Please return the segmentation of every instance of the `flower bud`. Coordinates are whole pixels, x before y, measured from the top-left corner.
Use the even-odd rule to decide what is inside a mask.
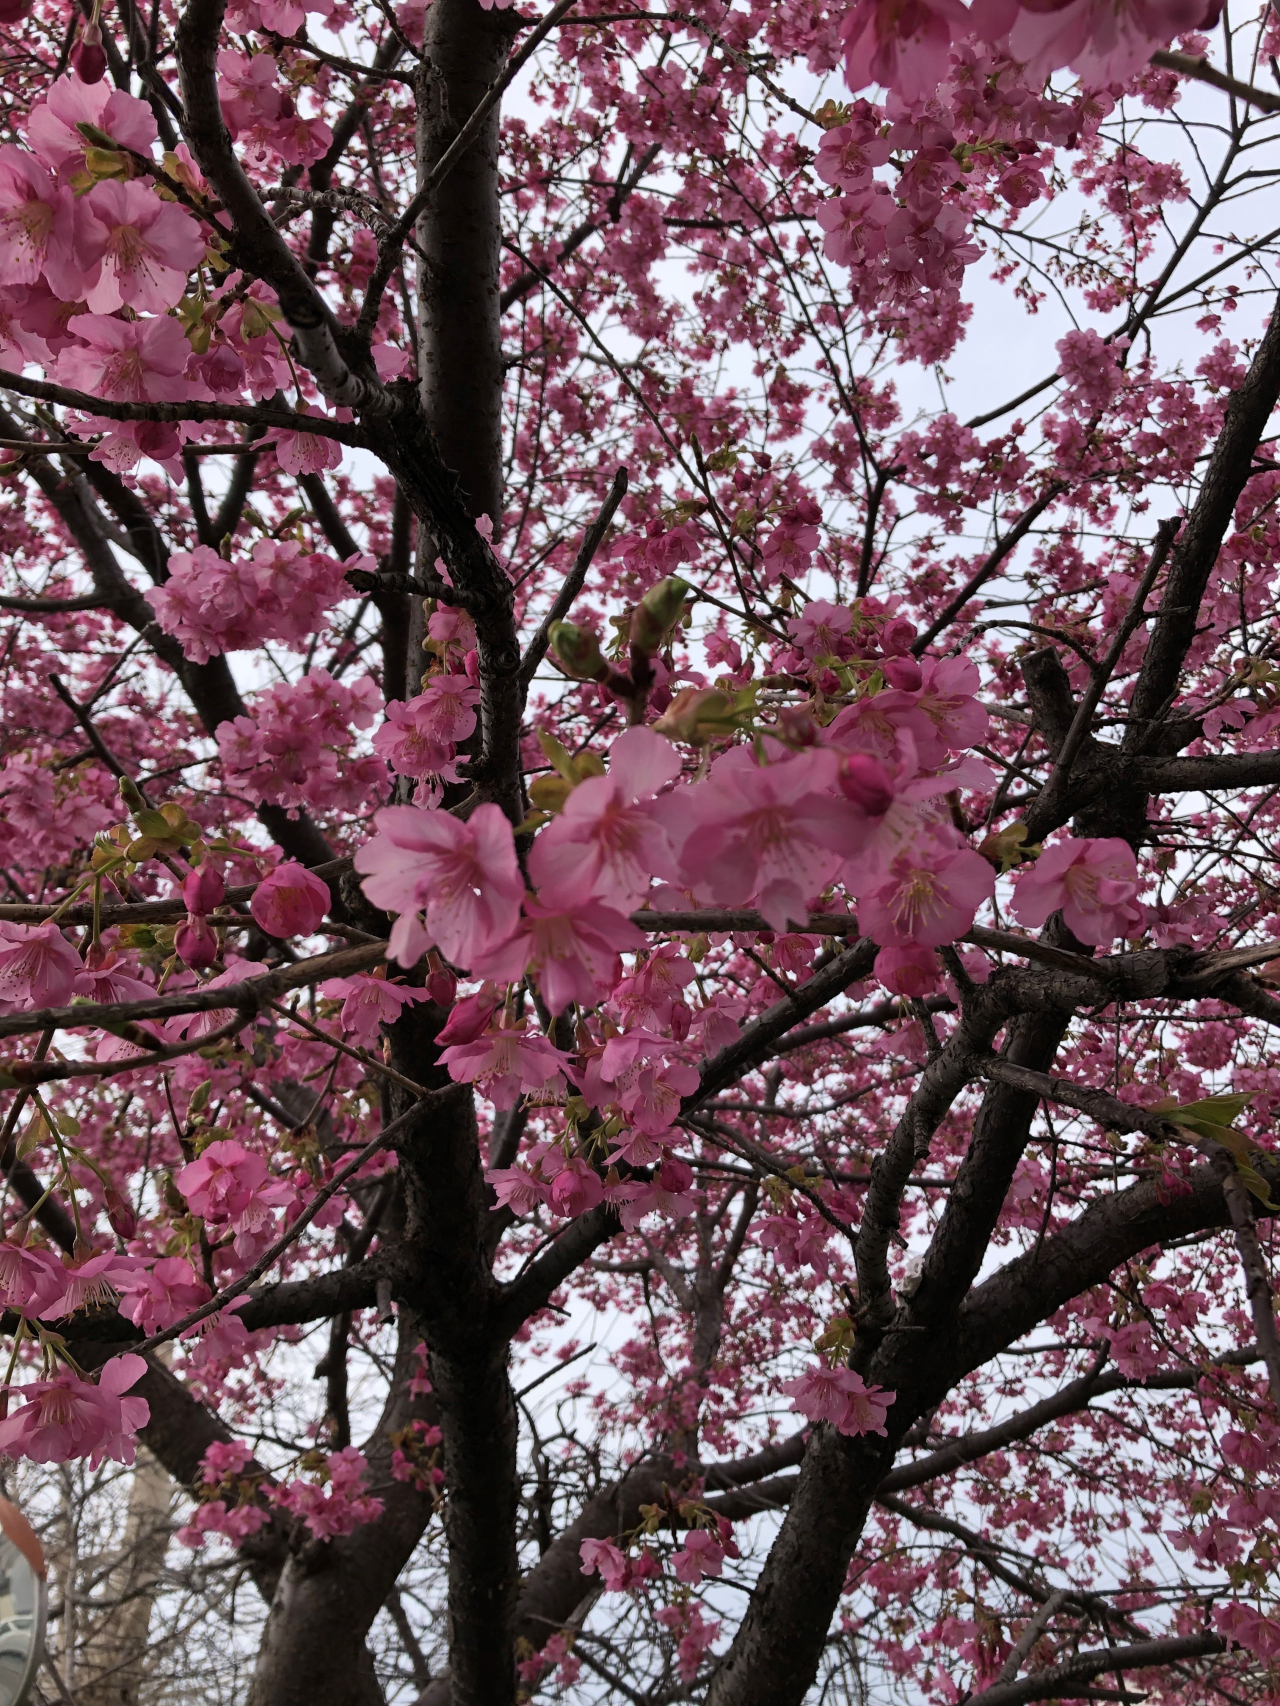
[[[174,935],[174,950],[192,970],[205,969],[214,964],[218,956],[218,939],[203,917],[189,918],[176,928]]]
[[[891,774],[880,761],[869,754],[854,753],[846,756],[841,762],[838,779],[841,790],[848,799],[872,817],[882,816],[888,809],[895,796]]]
[[[609,672],[609,667],[601,652],[598,637],[590,630],[580,628],[569,622],[552,623],[549,634],[551,648],[567,674],[577,679],[599,681],[605,679]]]
[[[206,915],[225,900],[225,884],[220,874],[210,864],[206,863],[188,874],[182,886],[182,897],[189,913],[198,916]]]
[[[260,883],[250,902],[250,910],[255,921],[266,934],[280,939],[312,933],[317,929],[331,905],[331,895],[327,885],[296,861],[288,861],[275,869]]]
[[[137,1217],[131,1205],[114,1183],[108,1183],[105,1188],[104,1197],[106,1211],[109,1223],[120,1238],[127,1240],[135,1237],[137,1229]]]
[[[70,53],[70,65],[83,84],[92,85],[101,81],[107,69],[107,61],[101,38],[99,26],[91,21],[84,29],[80,39]]]
[[[817,742],[819,730],[809,709],[805,706],[785,706],[779,712],[776,732],[779,738],[791,746],[801,748],[812,746]]]
[[[659,582],[647,592],[632,612],[630,628],[630,642],[645,655],[652,655],[660,650],[671,628],[683,611],[685,599],[690,589],[688,584],[679,577],[671,576]]]
[[[447,1008],[452,1006],[456,996],[457,980],[454,974],[446,967],[441,964],[432,970],[426,981],[426,988],[429,998],[439,1006]]]
[[[880,665],[881,672],[891,687],[905,691],[912,692],[919,690],[922,684],[922,673],[918,662],[910,655],[885,658]]]
[[[668,709],[653,726],[655,731],[671,739],[700,744],[718,736],[733,732],[736,725],[734,696],[719,689],[684,688],[676,695]]]

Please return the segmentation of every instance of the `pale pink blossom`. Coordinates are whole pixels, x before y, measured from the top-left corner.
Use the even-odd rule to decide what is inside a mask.
[[[70,999],[83,966],[79,956],[54,922],[32,927],[0,922],[0,1012],[65,1005]]]
[[[539,833],[529,854],[529,868],[544,905],[565,910],[593,897],[624,913],[645,897],[653,877],[672,879],[676,874],[670,840],[647,802],[679,773],[682,761],[670,743],[646,728],[632,728],[612,742],[608,776],[587,778],[570,792],[562,813]]]
[[[782,1383],[779,1389],[793,1399],[793,1409],[814,1421],[827,1420],[842,1434],[853,1436],[871,1433],[886,1435],[885,1418],[897,1394],[877,1386],[867,1386],[860,1375],[846,1367],[831,1368],[819,1363],[797,1379]]]
[[[373,747],[398,774],[424,779],[435,774],[455,781],[456,743],[470,736],[475,728],[479,691],[467,676],[434,675],[422,693],[409,701],[390,700],[386,708],[387,720],[374,736]]]
[[[91,145],[77,127],[88,122],[123,147],[149,157],[158,134],[155,118],[148,104],[104,82],[89,86],[76,76],[65,75],[52,82],[45,98],[31,109],[26,130],[32,147],[43,161],[65,179],[82,169],[86,150]]]
[[[185,656],[199,663],[226,651],[248,649],[267,639],[280,640],[298,649],[308,644],[334,604],[350,591],[345,579],[346,566],[324,553],[305,553],[297,540],[256,540],[249,557],[222,558],[209,546],[197,545],[192,552],[173,552],[169,559],[169,580],[149,594],[160,625],[181,642]]]
[[[250,900],[250,911],[255,921],[267,935],[280,939],[311,934],[318,929],[333,901],[327,885],[297,861],[288,861],[278,866],[259,883]]]
[[[700,897],[723,906],[741,906],[753,901],[773,929],[806,920],[809,904],[835,873],[843,856],[855,852],[864,840],[861,815],[837,792],[835,755],[825,749],[811,749],[774,764],[757,765],[750,748],[734,748],[715,763],[707,782],[678,792],[663,802],[663,820],[678,847],[682,877]]]
[[[1092,946],[1108,945],[1117,937],[1140,929],[1145,915],[1137,902],[1138,873],[1136,857],[1128,843],[1118,838],[1075,838],[1066,836],[1045,850],[1032,867],[1017,879],[1012,907],[1019,921],[1033,929],[1042,926],[1053,912],[1061,910],[1066,927],[1082,942]]]
[[[123,306],[157,314],[176,304],[184,293],[188,273],[203,259],[207,245],[198,222],[174,203],[162,200],[145,181],[100,181],[81,202],[77,250],[91,282],[83,294],[93,314],[108,313]]]
[[[342,1029],[360,1048],[369,1049],[379,1041],[379,1030],[382,1025],[394,1023],[405,1005],[428,1000],[428,991],[397,983],[372,975],[359,975],[352,977],[331,979],[320,986],[320,994],[332,999],[344,998],[338,1021]]]
[[[97,1385],[66,1369],[51,1379],[35,1381],[18,1390],[26,1401],[0,1424],[0,1452],[38,1462],[61,1462],[73,1457],[87,1457],[92,1469],[108,1457],[126,1464],[133,1462],[135,1433],[149,1421],[150,1411],[146,1400],[122,1396],[147,1372],[143,1358],[130,1354],[113,1358],[102,1367]]]
[[[567,1217],[576,1217],[598,1206],[604,1198],[604,1188],[598,1173],[583,1159],[576,1157],[567,1162],[555,1175],[550,1184],[548,1196],[552,1211]]]
[[[854,92],[874,82],[894,91],[908,101],[923,101],[931,97],[948,72],[949,50],[953,35],[964,33],[969,22],[966,8],[957,0],[911,0],[906,4],[892,0],[857,0],[845,15],[840,32],[845,51],[846,83]]]
[[[76,288],[76,202],[69,191],[57,185],[48,170],[32,155],[7,142],[0,146],[0,269],[6,285],[35,284],[48,272],[54,290],[75,299],[84,293]]]
[[[884,947],[898,943],[930,948],[954,942],[972,926],[976,910],[994,894],[994,871],[984,858],[967,847],[948,846],[945,842],[925,836],[899,850],[883,872],[873,872],[859,892],[858,917],[860,931]]]
[[[672,1221],[678,1221],[694,1212],[697,1205],[692,1190],[694,1178],[692,1167],[676,1156],[664,1155],[656,1172],[650,1182],[630,1181],[607,1189],[605,1194],[610,1202],[619,1207],[619,1216],[624,1230],[633,1232],[650,1213],[658,1213]]]
[[[683,1548],[677,1551],[672,1558],[672,1567],[677,1580],[687,1585],[696,1586],[705,1576],[716,1577],[721,1576],[726,1552],[718,1536],[705,1529],[693,1529],[686,1537]]]
[[[177,321],[167,315],[130,321],[89,313],[77,316],[72,324],[75,340],[59,355],[54,373],[59,382],[102,399],[127,402],[166,402],[186,399],[191,391],[184,372],[191,349]]]
[[[442,1050],[439,1059],[455,1082],[470,1082],[499,1109],[512,1108],[523,1090],[541,1095],[563,1089],[563,1074],[569,1058],[540,1033],[517,1029],[500,1029],[488,1032],[471,1042],[453,1045]]]
[[[0,1241],[0,1300],[7,1307],[30,1317],[38,1317],[50,1313],[48,1306],[65,1289],[65,1268],[53,1253],[39,1247],[25,1247],[11,1240]]]
[[[517,1217],[524,1217],[534,1212],[543,1203],[549,1200],[548,1187],[523,1168],[513,1167],[502,1169],[489,1169],[485,1175],[486,1182],[494,1189],[498,1207],[509,1207]]]
[[[293,1193],[287,1184],[270,1176],[265,1161],[234,1139],[219,1139],[208,1145],[197,1159],[183,1167],[175,1177],[175,1184],[194,1212],[213,1224],[230,1223],[234,1232],[234,1247],[241,1260],[251,1261],[270,1241],[271,1211],[292,1199]]]
[[[558,1014],[572,1003],[591,1006],[617,982],[621,952],[644,948],[647,938],[626,917],[593,900],[568,910],[555,911],[532,897],[525,901],[524,915],[513,937],[472,956],[471,973],[501,983],[516,982],[530,969],[552,1014]]]
[[[140,1265],[137,1258],[109,1251],[90,1258],[73,1266],[64,1266],[61,1275],[62,1287],[58,1294],[49,1297],[41,1312],[51,1318],[69,1316],[84,1308],[101,1307],[115,1302],[119,1293],[136,1273]]]
[[[183,1258],[175,1256],[158,1259],[151,1268],[140,1267],[121,1283],[121,1313],[148,1335],[168,1328],[210,1297],[208,1288]]]
[[[373,904],[399,915],[391,934],[388,953],[405,966],[413,965],[433,941],[451,962],[465,968],[474,954],[509,936],[518,924],[524,885],[516,856],[510,823],[496,804],[482,804],[465,823],[447,813],[410,806],[385,807],[375,817],[378,834],[356,852],[355,866],[365,877],[362,889]]]
[[[606,1591],[620,1591],[629,1585],[630,1574],[629,1561],[625,1554],[611,1541],[588,1538],[580,1543],[581,1574],[586,1575],[599,1574]]]
[[[873,969],[875,977],[891,993],[917,999],[935,991],[941,982],[942,973],[933,949],[912,943],[890,945],[879,949]]]

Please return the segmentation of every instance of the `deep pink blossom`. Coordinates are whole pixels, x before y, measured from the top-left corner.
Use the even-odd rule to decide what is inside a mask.
[[[497,806],[484,803],[463,823],[449,814],[407,806],[386,807],[375,818],[378,834],[356,852],[355,868],[365,876],[364,891],[372,903],[398,915],[390,938],[389,953],[405,966],[413,965],[432,942],[455,964],[468,967],[472,955],[509,936],[517,924],[524,889],[509,822]]]
[[[136,1432],[148,1422],[151,1411],[146,1400],[123,1396],[147,1372],[143,1358],[128,1353],[104,1363],[96,1385],[65,1369],[49,1380],[38,1380],[18,1390],[25,1402],[0,1423],[0,1452],[42,1463],[65,1461],[72,1457],[86,1457],[94,1469],[106,1458],[132,1464]]]
[[[501,1110],[513,1106],[522,1091],[542,1094],[562,1086],[567,1057],[540,1033],[516,1029],[495,1029],[470,1042],[453,1045],[442,1050],[439,1059],[455,1082],[471,1082]]]
[[[1061,909],[1065,924],[1079,940],[1093,946],[1108,945],[1118,936],[1142,927],[1143,913],[1137,902],[1138,876],[1136,857],[1128,843],[1117,838],[1063,838],[1045,850],[1015,884],[1013,907],[1020,922],[1032,928],[1043,925],[1052,913]]]
[[[79,956],[54,923],[36,926],[13,925],[0,920],[0,1011],[63,1005],[69,1001],[83,967]]]
[[[533,897],[525,901],[524,915],[513,937],[472,956],[472,973],[499,983],[515,982],[531,969],[550,1011],[557,1014],[574,1002],[590,1006],[617,981],[620,953],[644,948],[647,939],[626,917],[593,900],[568,910],[554,911]]]
[[[897,1394],[876,1386],[867,1386],[860,1375],[844,1366],[831,1368],[819,1363],[797,1379],[782,1383],[780,1390],[792,1397],[794,1409],[814,1421],[827,1420],[841,1433],[848,1435],[872,1433],[886,1435],[885,1418]]]
[[[572,790],[562,813],[540,832],[529,855],[529,868],[544,905],[566,910],[592,897],[624,913],[636,905],[649,889],[653,877],[674,877],[675,870],[669,838],[646,802],[680,773],[680,758],[671,744],[648,729],[635,728],[618,737],[611,746],[609,773],[603,777],[590,777]]]
[[[283,939],[298,935],[308,935],[317,930],[333,902],[328,885],[296,861],[287,861],[274,869],[258,884],[250,901],[250,910],[255,921],[266,934]]]
[[[869,876],[865,890],[859,893],[858,916],[860,930],[883,946],[912,944],[929,949],[955,941],[971,927],[976,911],[994,892],[994,871],[985,859],[972,850],[923,837],[894,856],[884,872]]]
[[[204,257],[206,245],[198,222],[172,202],[163,201],[147,183],[136,180],[99,182],[81,202],[76,252],[93,280],[84,295],[90,310],[96,314],[108,313],[125,305],[144,312],[162,312],[175,304],[184,293],[187,275]]]

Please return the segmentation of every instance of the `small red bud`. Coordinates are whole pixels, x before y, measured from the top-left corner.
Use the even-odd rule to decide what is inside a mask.
[[[69,63],[83,84],[93,85],[101,81],[107,69],[107,60],[101,41],[101,34],[97,24],[91,22],[85,28],[79,41],[72,50]]]

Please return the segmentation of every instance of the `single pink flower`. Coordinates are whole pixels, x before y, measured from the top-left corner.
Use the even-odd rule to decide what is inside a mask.
[[[555,911],[531,897],[525,903],[523,919],[513,937],[472,957],[471,973],[500,983],[517,982],[530,967],[551,1013],[558,1014],[574,1002],[590,1007],[618,981],[619,953],[644,948],[648,939],[625,916],[593,900],[569,910]]]
[[[121,1313],[147,1334],[163,1330],[177,1322],[190,1310],[209,1299],[208,1287],[196,1275],[188,1262],[180,1257],[165,1257],[155,1262],[151,1268],[140,1267],[121,1284]]]
[[[774,764],[757,764],[751,749],[740,746],[717,761],[705,783],[679,791],[664,802],[664,819],[678,845],[682,877],[699,895],[719,905],[736,906],[754,902],[774,929],[785,930],[790,922],[804,922],[810,902],[834,875],[842,856],[855,852],[864,840],[863,817],[836,789],[836,757],[826,748],[812,748]]]
[[[582,1575],[599,1574],[606,1591],[619,1591],[628,1585],[630,1572],[628,1558],[613,1542],[589,1538],[581,1542],[579,1549]]]
[[[447,813],[410,806],[385,807],[374,818],[379,833],[356,852],[355,866],[365,877],[364,892],[373,904],[399,914],[389,942],[389,954],[405,965],[413,965],[433,941],[450,961],[461,967],[469,965],[472,955],[509,936],[517,926],[524,889],[509,821],[495,804],[482,804],[465,823]],[[425,928],[418,920],[419,911],[425,911]]]
[[[99,314],[78,315],[72,324],[76,341],[63,350],[56,363],[55,376],[59,382],[103,399],[130,402],[178,401],[187,398],[191,390],[184,371],[191,349],[177,321],[167,316],[126,321]]]
[[[949,69],[949,50],[953,35],[965,33],[969,14],[959,0],[857,0],[841,23],[841,39],[845,48],[845,73],[848,86],[855,92],[874,82],[893,90],[908,101],[925,101],[933,95]]]
[[[1137,902],[1138,870],[1134,852],[1128,843],[1118,838],[1064,838],[1045,850],[1030,869],[1016,881],[1012,908],[1020,922],[1035,929],[1043,925],[1052,913],[1061,909],[1065,924],[1080,941],[1093,946],[1109,945],[1117,937],[1141,927],[1145,912]]]
[[[75,300],[84,293],[76,289],[76,204],[70,192],[59,185],[35,156],[9,143],[0,145],[0,270],[7,285],[36,284],[48,270],[55,290]]]
[[[69,1001],[83,966],[79,956],[54,922],[31,927],[0,922],[0,1011],[63,1005]]]
[[[560,1169],[552,1180],[549,1189],[549,1202],[554,1212],[567,1217],[576,1217],[598,1206],[604,1199],[604,1187],[598,1174],[582,1158],[572,1158]]]
[[[330,891],[325,883],[296,861],[287,861],[274,869],[256,888],[250,902],[250,910],[255,921],[266,934],[280,939],[311,934],[319,927],[332,903]]]
[[[88,85],[76,76],[63,75],[50,86],[45,99],[32,107],[26,130],[34,152],[64,180],[83,169],[85,152],[91,145],[77,127],[87,122],[113,139],[118,145],[149,157],[158,135],[155,117],[146,102],[104,83]]]
[[[670,841],[647,802],[679,773],[682,761],[670,743],[646,728],[632,728],[612,742],[608,776],[588,778],[571,791],[562,812],[537,836],[529,856],[529,868],[543,903],[556,911],[573,908],[591,897],[626,913],[645,896],[654,877],[673,879],[675,870]]]
[[[933,948],[956,941],[971,927],[977,908],[994,894],[994,871],[984,858],[967,847],[953,847],[927,836],[897,852],[884,872],[873,871],[858,899],[858,929],[884,947],[901,943]]]
[[[428,991],[369,975],[361,975],[330,980],[320,986],[320,994],[330,998],[344,998],[339,1020],[344,1033],[351,1037],[358,1047],[367,1049],[378,1043],[380,1026],[395,1022],[405,1005],[428,1000]]]
[[[936,991],[943,973],[931,948],[909,943],[890,945],[879,950],[873,968],[875,977],[892,993],[913,998],[919,998]]]
[[[61,1462],[73,1457],[87,1457],[93,1469],[107,1456],[124,1463],[133,1462],[135,1433],[150,1420],[147,1401],[122,1395],[147,1372],[143,1358],[130,1354],[113,1358],[103,1366],[96,1386],[66,1369],[50,1380],[36,1381],[19,1390],[27,1401],[0,1424],[0,1452],[41,1462]]]
[[[65,1289],[65,1269],[54,1254],[38,1247],[28,1248],[9,1240],[0,1242],[0,1298],[5,1306],[30,1317],[38,1317],[50,1313],[48,1306]]]
[[[569,1059],[542,1034],[513,1029],[500,1029],[488,1032],[472,1042],[446,1047],[439,1056],[454,1082],[471,1082],[500,1109],[511,1108],[522,1091],[540,1093],[563,1086],[563,1071]]]
[[[199,223],[172,202],[163,201],[147,183],[137,180],[100,182],[80,201],[81,222],[77,241],[79,258],[94,280],[83,294],[92,313],[108,313],[125,305],[149,313],[161,313],[179,301],[185,289],[187,276],[205,256],[206,244]]]

